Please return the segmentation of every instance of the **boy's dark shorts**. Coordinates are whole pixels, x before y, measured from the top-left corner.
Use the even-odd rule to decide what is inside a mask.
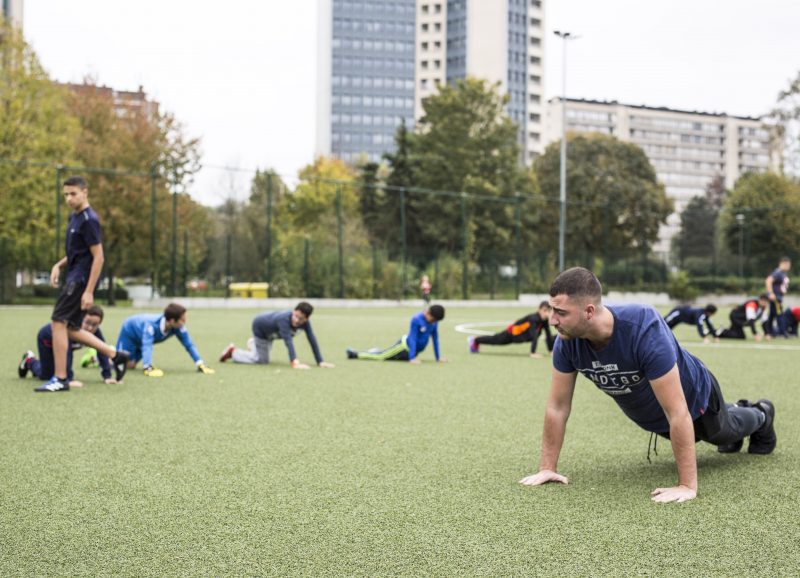
[[[85,283],[68,282],[62,289],[50,320],[66,323],[69,329],[80,329],[82,317],[81,300],[86,287]]]

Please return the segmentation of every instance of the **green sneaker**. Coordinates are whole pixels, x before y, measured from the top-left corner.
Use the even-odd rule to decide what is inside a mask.
[[[95,368],[99,366],[98,357],[97,351],[93,348],[88,348],[84,354],[81,359],[81,367],[86,368]]]

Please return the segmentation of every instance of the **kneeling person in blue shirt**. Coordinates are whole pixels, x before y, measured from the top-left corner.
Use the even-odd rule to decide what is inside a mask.
[[[171,303],[165,309],[163,314],[144,314],[133,316],[125,320],[121,328],[117,344],[117,349],[127,351],[130,356],[129,368],[134,368],[138,361],[142,361],[145,375],[149,377],[162,377],[165,372],[153,366],[153,346],[175,335],[187,351],[197,366],[197,371],[206,374],[213,374],[214,370],[205,366],[185,327],[186,319],[186,309],[179,304]]]
[[[24,379],[30,371],[32,376],[43,381],[49,381],[55,373],[55,367],[52,324],[48,323],[41,328],[37,335],[38,359],[32,351],[26,351],[18,368],[18,375]],[[80,329],[92,334],[104,343],[105,339],[99,327],[103,320],[105,314],[99,305],[92,305],[86,311],[81,321]],[[73,352],[84,347],[80,342],[70,340],[67,352],[67,380],[69,387],[81,387],[83,383],[75,379],[72,368]],[[101,375],[106,384],[114,384],[118,382],[112,376],[110,359],[102,353],[96,352],[99,365],[101,369]]]
[[[418,365],[421,361],[418,355],[426,348],[429,341],[433,342],[434,354],[437,362],[447,362],[446,358],[440,356],[438,333],[438,322],[444,319],[445,313],[444,307],[440,305],[431,305],[423,311],[412,317],[408,334],[403,336],[393,345],[383,350],[374,349],[366,351],[347,350],[348,359],[407,361]]]
[[[582,374],[613,399],[627,416],[644,430],[670,439],[676,462],[678,477],[676,486],[656,489],[650,495],[655,502],[683,502],[696,497],[698,487],[695,444],[699,439],[716,445],[721,453],[739,452],[744,438],[750,436],[748,452],[752,454],[770,454],[776,446],[774,423],[775,407],[769,400],[763,399],[753,403],[743,400],[736,404],[726,405],[718,382],[701,361],[683,349],[655,309],[643,305],[603,306],[601,284],[589,270],[574,267],[561,273],[550,287],[552,311],[550,323],[559,331],[554,350],[551,389],[545,413],[539,472],[520,480],[521,484],[535,486],[550,482],[568,483],[567,478],[557,472],[558,459],[563,444],[578,372]]]

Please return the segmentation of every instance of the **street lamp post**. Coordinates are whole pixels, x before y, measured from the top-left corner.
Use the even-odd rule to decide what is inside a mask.
[[[744,230],[745,216],[742,212],[735,215],[737,223],[739,227],[739,277],[743,279],[743,256],[744,234]]]
[[[559,271],[563,271],[565,266],[565,241],[566,219],[566,149],[567,145],[566,140],[566,59],[567,41],[578,38],[569,32],[555,30],[554,34],[562,39],[562,130],[560,152],[560,212],[559,235]]]

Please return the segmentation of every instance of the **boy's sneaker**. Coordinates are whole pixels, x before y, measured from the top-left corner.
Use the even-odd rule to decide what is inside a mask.
[[[766,418],[764,424],[750,436],[750,442],[748,448],[748,453],[755,454],[770,454],[776,448],[777,439],[774,427],[775,408],[772,402],[766,399],[762,399],[752,405],[764,413]]]
[[[128,353],[119,349],[113,358],[112,362],[115,372],[115,378],[118,383],[121,383],[128,368],[128,364],[130,357]]]
[[[347,358],[350,359],[356,359],[359,357],[358,356],[357,352],[349,348],[346,350]]]
[[[22,359],[18,367],[18,374],[20,378],[25,378],[29,370],[29,366],[30,360],[34,359],[34,353],[29,350],[23,354]]]
[[[68,382],[60,380],[54,375],[49,381],[38,387],[33,390],[36,392],[60,392],[69,391],[70,388]]]
[[[716,448],[719,453],[736,453],[740,451],[743,446],[743,439],[736,442],[729,444],[721,445]],[[736,402],[734,405],[740,407],[752,407],[752,404],[748,400],[744,399]]]
[[[235,349],[234,343],[230,343],[223,351],[220,356],[219,361],[224,363],[226,361],[232,358],[232,355]]]
[[[470,336],[467,338],[468,346],[470,353],[479,353],[479,345],[480,344],[476,343],[476,339],[474,336]]]
[[[96,349],[92,348],[88,348],[84,354],[81,359],[81,367],[86,368],[95,368],[99,366],[98,356]]]

